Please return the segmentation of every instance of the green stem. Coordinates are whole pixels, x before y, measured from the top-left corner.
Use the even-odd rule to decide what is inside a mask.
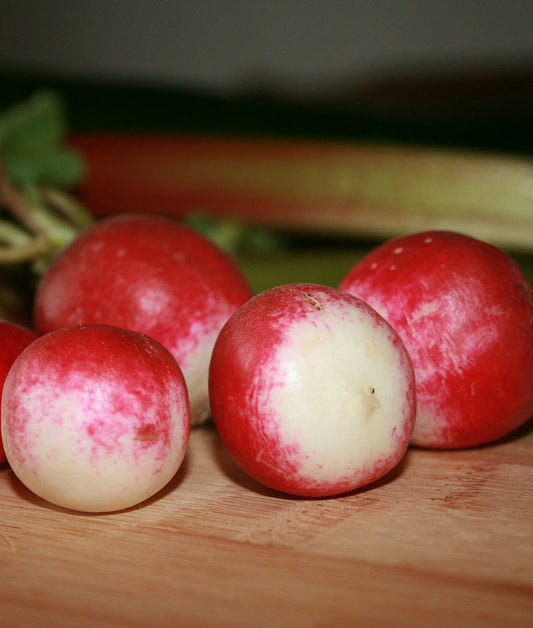
[[[70,224],[81,230],[87,228],[92,224],[93,220],[84,205],[78,201],[71,195],[59,189],[43,188],[40,191],[45,201],[60,214],[67,219]]]
[[[7,244],[13,246],[25,245],[30,241],[31,237],[27,231],[12,223],[5,220],[0,220],[0,244]]]
[[[92,218],[84,206],[66,193],[53,189],[31,189],[26,192],[34,200],[30,201],[28,196],[19,191],[11,182],[5,169],[0,162],[0,205],[11,214],[15,223],[4,221],[0,224],[0,243],[5,243],[9,246],[0,247],[0,265],[14,264],[32,261],[35,274],[42,274],[54,258],[73,240],[92,223]],[[33,237],[28,234],[26,230],[32,233]]]
[[[41,234],[36,236],[25,244],[14,246],[4,247],[0,247],[0,265],[18,264],[31,261],[46,253],[46,243],[44,235]]]
[[[30,205],[22,194],[12,185],[6,170],[0,161],[0,204],[6,207],[16,219],[31,231],[37,235],[43,233],[43,226]]]

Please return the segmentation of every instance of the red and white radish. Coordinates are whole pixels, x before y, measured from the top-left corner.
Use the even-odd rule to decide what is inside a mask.
[[[9,371],[14,361],[27,345],[37,338],[36,334],[25,328],[10,322],[0,320],[0,401],[1,403],[3,385]],[[5,462],[6,458],[2,443],[2,439],[0,437],[0,465]]]
[[[411,234],[380,245],[352,269],[339,287],[368,302],[395,328],[410,352],[417,378],[417,417],[413,437],[413,444],[435,448],[464,448],[495,441],[519,427],[533,414],[533,290],[519,267],[509,255],[490,244],[453,232],[434,231]]]
[[[207,381],[209,361],[216,336],[230,315],[251,297],[251,290],[243,274],[231,257],[201,234],[172,220],[149,215],[125,215],[99,221],[66,249],[52,264],[39,283],[35,303],[35,324],[40,333],[83,323],[106,323],[147,334],[159,341],[172,353],[182,368],[189,390],[193,425],[200,422],[209,415]]]
[[[237,463],[257,481],[273,489],[301,496],[325,496],[343,493],[373,482],[396,466],[405,453],[412,433],[415,413],[415,389],[413,369],[406,349],[394,330],[368,305],[348,294],[329,287],[303,283],[285,285],[270,289],[254,297],[229,319],[217,339],[210,366],[209,388],[214,421],[223,442]]]
[[[184,378],[176,361],[160,343],[145,335],[107,325],[82,325],[55,331],[40,337],[24,350],[13,363],[5,382],[2,404],[2,434],[7,457],[13,471],[30,490],[50,502],[71,509],[92,512],[119,510],[136,505],[162,489],[175,474],[184,459],[190,431],[190,411]]]

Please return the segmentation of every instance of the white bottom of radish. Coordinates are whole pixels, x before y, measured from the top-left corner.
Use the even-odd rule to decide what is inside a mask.
[[[299,453],[299,474],[311,477],[318,482],[335,482],[348,475],[363,473],[393,455],[398,448],[398,438],[404,434],[409,413],[406,402],[409,380],[400,361],[396,347],[392,344],[388,328],[380,326],[363,313],[340,314],[332,309],[331,313],[324,312],[316,326],[294,323],[287,341],[277,350],[275,367],[267,379],[274,382],[264,393],[264,398],[260,402],[270,409],[271,420],[265,423],[265,430],[278,435],[284,442],[293,444]]]

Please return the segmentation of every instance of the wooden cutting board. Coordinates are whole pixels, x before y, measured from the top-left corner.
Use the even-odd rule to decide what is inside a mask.
[[[0,469],[0,626],[4,627],[37,626],[366,626],[370,625],[493,626],[533,626],[533,426],[531,422],[511,437],[497,444],[467,451],[437,452],[411,449],[399,467],[377,484],[345,496],[318,500],[288,497],[260,487],[235,466],[210,425],[193,430],[186,461],[174,480],[160,494],[135,509],[107,515],[77,514],[51,506],[24,489],[6,465]]]

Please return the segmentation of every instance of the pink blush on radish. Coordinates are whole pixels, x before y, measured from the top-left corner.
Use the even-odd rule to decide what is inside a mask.
[[[136,505],[158,491],[173,477],[184,457],[190,430],[190,409],[185,382],[178,364],[169,352],[155,340],[141,334],[106,325],[83,325],[45,334],[16,360],[6,380],[2,409],[2,431],[6,446],[6,454],[13,471],[28,488],[48,501],[67,508],[92,512],[117,510]]]
[[[11,367],[14,361],[23,350],[38,337],[35,333],[25,328],[7,321],[0,321],[0,402],[1,404],[2,393],[4,382]],[[0,464],[5,463],[6,459],[1,437],[0,440]]]
[[[210,356],[218,333],[228,318],[253,295],[247,280],[233,259],[205,236],[173,220],[159,216],[142,214],[130,215],[124,214],[99,221],[74,241],[51,265],[39,283],[35,300],[35,324],[40,334],[83,323],[102,323],[133,330],[150,336],[167,348],[180,365],[187,384],[193,425],[204,422],[210,415],[207,380]]]
[[[406,235],[378,246],[352,268],[340,284],[340,288],[366,301],[386,319],[403,340],[411,356],[417,379],[417,414],[412,442],[419,446],[440,449],[473,447],[496,441],[522,425],[533,413],[533,291],[517,263],[505,252],[487,243],[462,234],[444,231],[433,231]],[[393,261],[396,268],[393,275],[389,270]]]
[[[392,328],[370,307],[346,293],[315,284],[289,284],[265,292],[253,298],[228,320],[215,345],[210,371],[210,393],[214,420],[222,440],[238,464],[258,481],[276,490],[303,496],[328,496],[353,490],[380,478],[397,464],[407,449],[414,421],[414,375],[407,351]]]

